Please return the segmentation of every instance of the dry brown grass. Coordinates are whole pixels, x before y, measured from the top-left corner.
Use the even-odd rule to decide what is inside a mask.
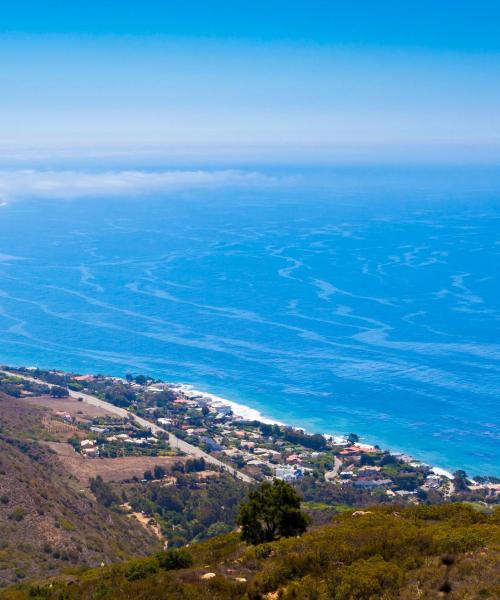
[[[90,478],[100,475],[104,481],[113,482],[118,482],[131,479],[135,476],[142,479],[145,470],[152,470],[155,465],[161,465],[168,471],[175,462],[185,462],[186,457],[171,456],[136,456],[112,458],[101,458],[91,459],[85,458],[75,451],[69,443],[45,442],[58,456],[60,461],[66,470],[70,472],[82,484],[87,486]]]
[[[61,411],[69,413],[72,417],[86,419],[92,419],[96,417],[111,416],[115,416],[103,408],[78,401],[74,398],[69,397],[60,399],[47,396],[40,396],[36,397],[22,397],[19,401],[29,405],[48,409],[54,412]]]

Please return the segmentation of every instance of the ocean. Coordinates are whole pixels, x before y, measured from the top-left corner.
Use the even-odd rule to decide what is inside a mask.
[[[467,168],[269,168],[249,183],[150,192],[129,197],[100,197],[94,191],[88,198],[52,199],[46,196],[9,199],[0,208],[0,363],[59,368],[76,372],[113,374],[142,373],[170,381],[183,382],[247,406],[272,419],[328,434],[358,433],[364,441],[409,454],[434,466],[500,476],[499,445],[500,343],[500,176],[493,169]]]

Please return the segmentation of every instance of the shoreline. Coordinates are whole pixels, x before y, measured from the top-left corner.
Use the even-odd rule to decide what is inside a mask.
[[[300,429],[307,433],[310,433],[305,428],[291,425],[273,418],[265,417],[259,410],[200,389],[191,384],[183,383],[164,382],[179,390],[184,394],[192,399],[200,399],[206,401],[207,404],[214,405],[218,404],[230,407],[234,415],[245,420],[254,420],[268,424],[274,424],[287,427],[291,427],[296,430]],[[428,466],[433,473],[445,477],[449,479],[453,479],[453,475],[450,470],[434,465],[430,465],[404,452],[397,452],[387,449],[390,454],[397,456],[403,456],[407,458],[407,462],[413,462]],[[312,432],[324,435],[327,439],[338,440],[344,439],[344,435],[324,433],[325,432]],[[362,446],[370,446],[375,447],[370,444],[358,444]]]
[[[284,427],[290,427],[296,430],[301,430],[307,433],[318,433],[333,441],[341,441],[345,439],[345,434],[333,433],[327,433],[319,431],[309,431],[305,427],[284,422],[272,417],[267,417],[258,410],[249,406],[201,389],[193,384],[178,381],[176,382],[159,379],[157,380],[181,392],[192,399],[202,400],[211,405],[221,405],[230,407],[234,415],[244,420],[255,421],[271,425],[275,424]],[[453,479],[453,474],[451,470],[439,466],[427,463],[425,461],[415,458],[410,454],[403,450],[393,450],[385,447],[385,451],[394,456],[401,458],[408,463],[418,463],[429,468],[435,474],[449,479]],[[357,445],[375,448],[376,441],[374,444],[358,443],[352,445]],[[124,381],[124,377],[108,375],[116,379]],[[17,366],[12,369],[25,368],[29,369],[30,367]],[[96,373],[85,373],[94,377]]]

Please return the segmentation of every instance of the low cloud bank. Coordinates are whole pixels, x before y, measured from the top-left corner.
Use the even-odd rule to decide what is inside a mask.
[[[234,170],[161,171],[161,172],[135,170],[110,171],[100,172],[27,170],[0,170],[0,202],[28,198],[59,199],[72,199],[90,197],[100,197],[133,196],[204,189],[213,189],[231,187],[258,187],[275,185],[279,179],[256,172]]]

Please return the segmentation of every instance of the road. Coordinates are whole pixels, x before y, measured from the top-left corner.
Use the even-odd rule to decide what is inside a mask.
[[[334,469],[325,473],[325,480],[328,481],[332,481],[336,479],[338,475],[339,471],[343,464],[341,460],[336,456],[334,458]]]
[[[199,448],[182,440],[170,432],[153,422],[138,416],[124,408],[118,407],[95,396],[67,389],[72,398],[81,398],[83,402],[106,409],[107,411],[123,418],[130,418],[140,425],[146,428],[150,428],[153,433],[163,433],[168,437],[168,441],[171,447],[198,458],[203,458],[206,462],[223,469],[242,481],[249,483],[255,483],[254,479],[243,473],[231,467],[225,463],[205,452]],[[40,384],[52,386],[45,381],[37,379],[14,372],[4,371],[0,371],[5,374],[10,376],[14,376]]]

